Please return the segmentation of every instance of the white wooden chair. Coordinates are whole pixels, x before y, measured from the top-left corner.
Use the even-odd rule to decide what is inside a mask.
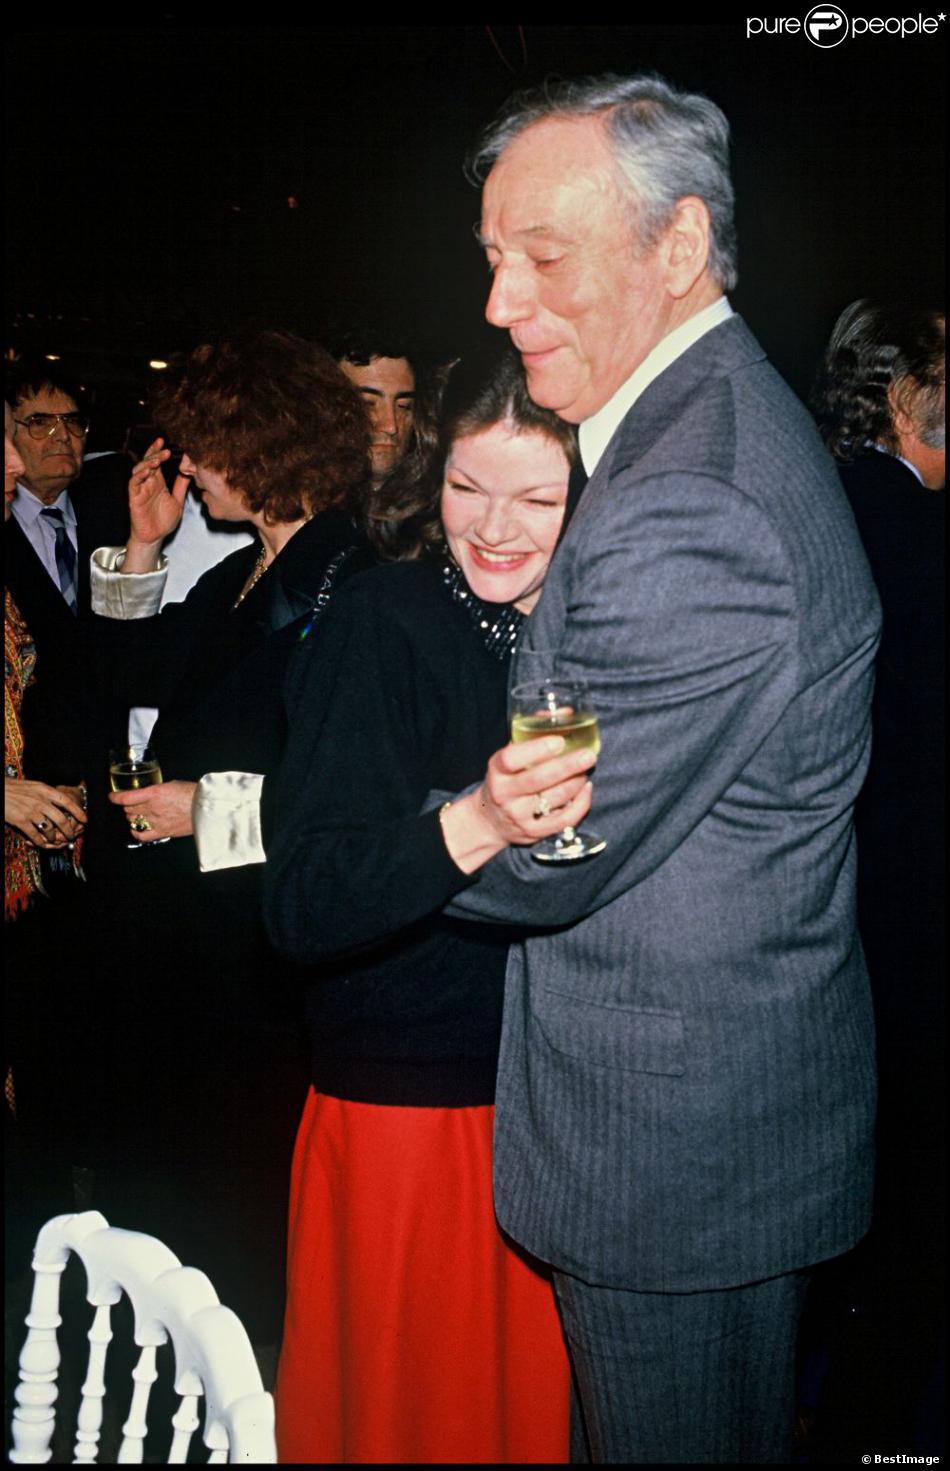
[[[110,1309],[125,1293],[134,1311],[134,1342],[142,1349],[132,1374],[133,1384],[117,1463],[143,1462],[149,1396],[156,1377],[156,1348],[170,1341],[174,1355],[174,1387],[181,1400],[171,1422],[168,1463],[185,1463],[199,1419],[199,1397],[205,1400],[203,1440],[210,1450],[208,1463],[276,1464],[273,1399],[264,1389],[249,1339],[238,1317],[220,1302],[208,1278],[196,1268],[184,1267],[166,1245],[147,1235],[111,1227],[98,1211],[54,1217],[38,1233],[33,1262],[35,1278],[13,1414],[13,1464],[41,1464],[50,1461],[60,1356],[58,1341],[60,1280],[70,1254],[75,1253],[86,1269],[88,1300],[96,1309],[88,1336],[90,1347],[78,1418],[73,1464],[96,1463],[103,1419],[106,1355],[112,1336]]]

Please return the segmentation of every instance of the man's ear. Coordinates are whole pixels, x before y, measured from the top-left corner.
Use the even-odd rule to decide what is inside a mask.
[[[709,255],[710,219],[706,203],[697,196],[686,196],[677,202],[665,238],[667,282],[671,295],[679,299],[688,295],[707,267]]]
[[[916,390],[912,380],[905,377],[892,382],[888,389],[887,394],[894,434],[900,440],[912,435],[916,436],[916,424],[913,415],[914,398]]]

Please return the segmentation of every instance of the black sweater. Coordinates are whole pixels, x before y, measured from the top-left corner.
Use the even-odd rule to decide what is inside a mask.
[[[374,569],[339,591],[310,645],[297,654],[286,681],[290,732],[278,788],[276,820],[265,872],[265,916],[273,943],[297,961],[321,964],[308,996],[313,1086],[320,1092],[363,1102],[424,1106],[460,1106],[492,1102],[499,1040],[506,955],[512,933],[444,918],[439,910],[472,880],[458,869],[445,849],[437,809],[419,815],[430,790],[457,791],[482,777],[488,757],[506,742],[507,658],[490,653],[479,625],[446,589],[439,564],[429,561]]]
[[[308,625],[329,565],[345,548],[357,546],[340,568],[334,588],[369,564],[371,556],[346,515],[327,510],[298,531],[245,599],[233,606],[256,560],[256,546],[239,549],[203,575],[182,603],[170,604],[155,617],[136,620],[96,619],[98,672],[126,704],[160,704],[160,714],[152,739],[166,780],[196,781],[207,772],[233,770],[263,773],[265,793],[279,766],[287,728],[282,695],[284,672]],[[195,842],[190,836],[128,852],[125,816],[110,806],[101,819],[114,827],[113,841],[92,881],[102,885],[109,948],[120,939],[134,944],[144,978],[134,993],[138,1004],[217,1015],[247,1027],[283,1027],[285,967],[278,964],[266,940],[260,916],[261,865],[249,865],[200,874]],[[105,765],[92,795],[105,806]]]

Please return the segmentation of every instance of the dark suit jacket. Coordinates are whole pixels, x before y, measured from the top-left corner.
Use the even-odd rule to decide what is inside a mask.
[[[648,387],[619,427],[590,480],[515,656],[512,681],[550,674],[588,679],[604,733],[589,824],[607,839],[607,850],[583,864],[544,866],[519,847],[497,856],[449,912],[531,926],[538,933],[511,951],[496,1107],[496,1205],[501,1226],[539,1256],[590,1282],[646,1291],[711,1290],[787,1273],[846,1250],[867,1229],[871,1201],[874,1106],[874,1041],[869,988],[855,924],[855,851],[852,811],[868,760],[873,661],[880,628],[879,605],[846,497],[811,421],[735,316],[703,336]]]
[[[859,920],[877,1006],[880,1062],[910,1097],[932,1087],[944,1040],[945,952],[945,494],[924,488],[909,469],[892,456],[872,451],[840,469],[881,599],[883,624],[873,708],[873,743],[868,779],[856,808],[859,860]]]
[[[77,575],[78,613],[75,617],[14,518],[9,519],[4,532],[5,580],[34,640],[37,653],[36,678],[24,698],[25,775],[53,783],[75,783],[86,773],[83,767],[108,738],[104,733],[110,720],[92,698],[84,673],[81,654],[85,625],[91,617],[89,564],[92,552],[100,545],[124,545],[129,533],[127,490],[131,464],[124,455],[110,455],[88,462],[69,492],[76,517],[78,546]]]

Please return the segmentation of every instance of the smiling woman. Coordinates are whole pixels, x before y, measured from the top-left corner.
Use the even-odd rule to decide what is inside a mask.
[[[532,611],[561,528],[567,492],[564,447],[547,433],[520,433],[513,425],[500,422],[453,441],[446,465],[441,502],[442,520],[447,544],[474,595],[493,603],[510,603],[523,613]]]
[[[488,757],[507,742],[506,693],[508,661],[525,616],[539,595],[563,519],[574,438],[571,429],[529,400],[517,359],[510,352],[488,363],[463,361],[453,369],[443,401],[437,446],[399,470],[370,503],[368,521],[380,551],[402,562],[370,571],[343,590],[288,680],[289,735],[265,880],[269,925],[276,944],[296,961],[322,962],[307,999],[311,1087],[298,1136],[292,1187],[287,1320],[276,1391],[280,1459],[297,1463],[555,1463],[567,1460],[568,1367],[550,1284],[541,1267],[511,1250],[497,1228],[492,1206],[490,1137],[508,934],[446,921],[439,912],[475,868],[507,841],[530,842],[562,827],[564,802],[586,809],[585,774],[573,756],[521,774],[533,792],[547,785],[549,802],[520,797],[525,830],[512,839],[489,839],[466,871],[454,861],[456,826],[478,795],[423,812],[429,790],[455,791],[482,777]],[[522,745],[526,763],[550,754],[542,741]]]

